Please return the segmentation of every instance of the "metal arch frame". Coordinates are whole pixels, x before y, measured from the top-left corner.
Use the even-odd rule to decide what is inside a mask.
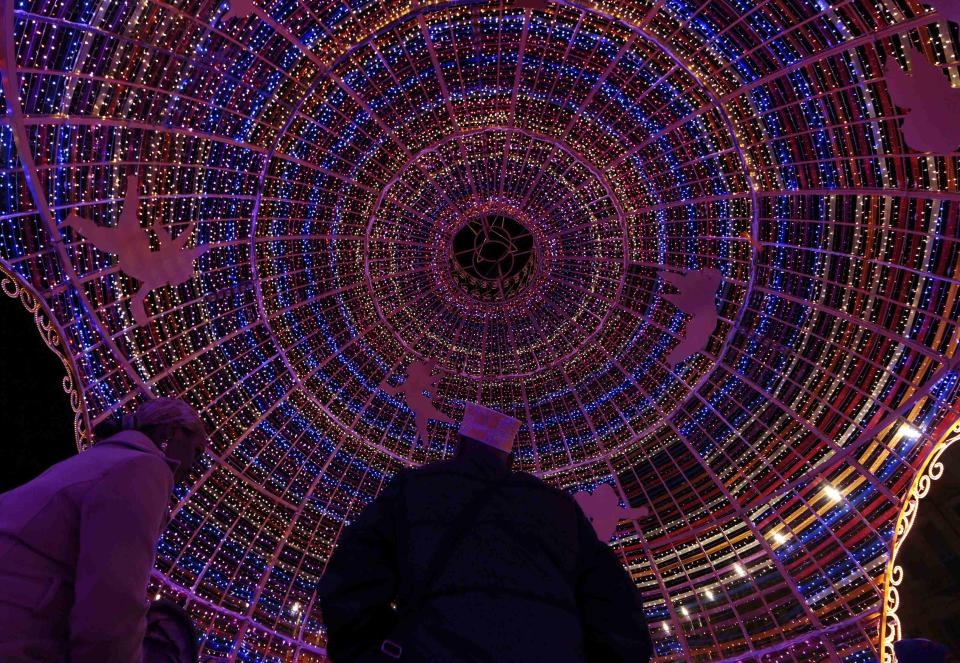
[[[80,281],[65,250],[45,196],[40,188],[36,167],[25,129],[25,124],[19,100],[14,42],[14,8],[12,0],[0,0],[0,9],[3,13],[0,46],[1,70],[4,95],[7,100],[9,123],[13,133],[18,155],[22,163],[24,176],[38,212],[52,236],[56,253],[71,285]],[[92,304],[81,289],[73,288],[89,313],[88,319],[135,387],[146,396],[150,396],[146,381],[136,374],[116,345],[113,339],[103,328]],[[257,627],[277,638],[296,644],[297,648],[324,654],[324,650],[284,636],[258,622]],[[236,613],[214,605],[191,592],[191,600],[203,604],[219,613],[238,618]],[[154,573],[151,576],[176,592],[190,590],[174,583],[162,574]],[[219,464],[241,479],[238,472],[218,457]],[[49,317],[57,326],[58,332],[63,332],[54,316]],[[79,427],[77,433],[78,449],[82,446]],[[89,425],[89,416],[84,406],[84,421]],[[82,396],[71,397],[71,406],[77,398],[83,404]],[[76,388],[82,388],[82,382],[78,379]],[[258,189],[258,204],[263,187]],[[255,235],[251,231],[251,245]],[[268,327],[267,332],[273,337],[272,331]],[[302,389],[303,393],[309,395],[309,391]],[[286,363],[286,356],[281,352],[282,357]],[[71,360],[67,370],[73,365]],[[259,287],[257,293],[259,299]]]

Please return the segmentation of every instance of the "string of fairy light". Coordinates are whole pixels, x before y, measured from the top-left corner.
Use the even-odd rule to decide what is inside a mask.
[[[183,396],[199,407],[214,433],[214,453],[177,494],[171,523],[160,542],[151,593],[180,600],[198,624],[205,656],[232,661],[322,661],[326,637],[316,601],[317,582],[343,528],[401,467],[446,457],[456,444],[455,426],[431,424],[431,446],[417,449],[411,410],[377,387],[425,357],[440,362],[439,406],[455,419],[463,401],[479,401],[522,419],[515,465],[572,492],[611,482],[631,505],[649,504],[653,520],[622,523],[613,545],[643,592],[656,655],[664,660],[870,661],[879,655],[879,617],[892,527],[922,459],[956,417],[957,374],[945,364],[956,347],[960,245],[956,155],[921,155],[909,149],[899,128],[906,111],[892,103],[883,78],[889,62],[909,71],[914,47],[956,83],[958,26],[914,0],[593,2],[588,9],[563,2],[229,2],[200,3],[34,0],[9,7],[14,40],[4,56],[4,101],[20,105],[34,172],[25,172],[10,114],[0,122],[0,260],[46,298],[77,366],[85,405],[93,421],[150,393]],[[112,257],[70,230],[55,235],[38,210],[45,199],[56,224],[73,211],[104,226],[115,223],[129,176],[139,176],[139,219],[211,247],[188,282],[147,294],[148,327],[136,325],[129,303],[137,285]],[[450,271],[450,242],[464,223],[485,214],[507,216],[535,238],[530,280],[504,300],[472,298]],[[720,269],[717,328],[703,350],[671,369],[666,357],[685,332],[687,318],[664,299],[659,270],[682,271]]]

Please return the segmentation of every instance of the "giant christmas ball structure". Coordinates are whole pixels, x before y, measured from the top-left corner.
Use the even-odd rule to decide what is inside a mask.
[[[63,355],[77,410],[77,446],[87,445],[92,424],[151,395],[185,397],[201,411],[214,435],[208,462],[177,493],[150,589],[186,605],[201,632],[204,655],[231,661],[323,661],[325,636],[316,600],[317,582],[341,531],[399,469],[451,455],[457,427],[433,421],[427,445],[418,444],[412,409],[380,385],[400,383],[411,364],[436,360],[434,402],[453,420],[473,400],[522,420],[514,465],[572,493],[610,485],[627,506],[650,506],[650,520],[622,520],[611,544],[643,592],[658,660],[868,661],[889,656],[891,555],[929,459],[950,441],[960,402],[956,361],[960,241],[956,113],[943,112],[958,93],[958,26],[949,4],[903,0],[820,0],[372,1],[3,0],[0,60],[6,114],[0,124],[0,253],[7,291],[34,303],[47,340]],[[697,316],[675,284],[715,273],[714,304],[702,340],[694,339]],[[143,227],[119,246],[95,229],[120,227],[121,217]]]

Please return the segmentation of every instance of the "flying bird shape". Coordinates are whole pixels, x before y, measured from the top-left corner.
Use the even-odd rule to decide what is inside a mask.
[[[663,293],[662,297],[691,317],[687,324],[685,336],[667,358],[667,363],[672,369],[689,356],[705,349],[717,325],[719,318],[716,308],[716,292],[722,280],[722,273],[714,267],[699,271],[690,271],[682,274],[663,270],[658,273],[665,282],[677,289],[678,293]]]
[[[925,0],[925,4],[927,4],[934,8],[939,14],[948,20],[955,22],[960,23],[960,0]]]
[[[600,484],[592,493],[584,491],[578,492],[573,496],[593,526],[599,539],[605,543],[609,543],[616,530],[617,526],[621,520],[630,520],[643,519],[651,516],[648,507],[626,508],[620,506],[620,501],[613,487],[608,484]]]
[[[960,104],[960,89],[953,88],[939,67],[932,65],[921,51],[912,48],[910,55],[912,75],[907,75],[892,57],[888,59],[884,73],[889,94],[894,105],[908,111],[901,128],[905,143],[918,152],[951,153],[960,145],[960,115],[956,112]]]
[[[434,394],[441,377],[433,375],[438,366],[436,360],[429,358],[422,361],[412,363],[407,370],[408,376],[404,382],[398,386],[390,385],[386,378],[380,383],[379,388],[392,396],[403,395],[407,405],[414,413],[418,442],[425,446],[429,446],[428,429],[429,419],[449,423],[457,423],[436,407],[431,397],[426,396],[424,392]]]
[[[126,183],[126,191],[122,211],[115,227],[101,226],[72,212],[64,222],[63,226],[70,227],[89,241],[100,251],[116,255],[121,270],[129,276],[141,282],[141,286],[134,294],[131,301],[133,316],[138,325],[144,326],[149,323],[144,305],[145,297],[151,290],[168,285],[173,286],[179,285],[191,279],[194,272],[194,261],[209,250],[209,246],[185,247],[191,232],[184,231],[174,240],[163,226],[153,225],[153,231],[159,239],[160,247],[158,251],[151,250],[149,232],[139,224],[137,211],[139,202],[138,177],[129,176]]]
[[[250,0],[229,0],[229,10],[223,14],[222,20],[241,19],[247,18],[251,15],[256,13],[256,5]]]

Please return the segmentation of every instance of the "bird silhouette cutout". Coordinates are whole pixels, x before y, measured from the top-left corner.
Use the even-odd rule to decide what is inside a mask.
[[[71,228],[89,241],[101,251],[116,255],[120,269],[130,277],[141,282],[141,287],[132,295],[131,304],[134,320],[143,327],[149,323],[144,306],[145,297],[151,290],[168,285],[175,286],[190,280],[194,272],[194,261],[209,250],[209,246],[186,247],[190,232],[183,232],[174,240],[162,226],[154,225],[153,230],[159,240],[159,251],[151,250],[149,232],[140,225],[137,213],[139,201],[137,176],[129,176],[126,183],[126,191],[122,211],[115,227],[98,226],[91,220],[80,217],[73,211],[62,225]]]
[[[229,0],[229,10],[223,14],[222,20],[226,21],[233,19],[244,19],[256,13],[256,5],[250,0]]]
[[[429,445],[428,430],[429,419],[449,423],[457,423],[435,407],[432,397],[425,396],[424,392],[434,393],[441,377],[433,375],[437,368],[437,362],[431,358],[423,361],[413,363],[408,367],[406,380],[399,386],[390,385],[385,378],[379,385],[380,389],[393,396],[403,395],[407,405],[414,413],[418,442],[425,446]]]
[[[659,274],[664,281],[678,290],[678,293],[663,293],[662,297],[691,317],[687,324],[685,336],[667,357],[667,364],[673,368],[692,354],[702,351],[706,346],[717,325],[719,318],[716,308],[715,294],[722,280],[722,273],[714,267],[699,271],[691,271],[684,274],[660,270]]]
[[[911,75],[907,75],[892,57],[888,59],[884,71],[888,91],[894,106],[909,110],[900,129],[907,145],[912,149],[920,152],[949,153],[954,151],[960,143],[960,115],[956,112],[960,103],[960,89],[954,89],[939,67],[932,65],[921,51],[912,48],[910,53]]]
[[[925,0],[925,4],[932,7],[943,17],[950,21],[960,23],[960,0]]]
[[[599,539],[607,544],[615,533],[617,526],[621,520],[635,520],[644,519],[650,516],[650,511],[646,506],[633,508],[626,508],[621,506],[619,497],[612,486],[608,484],[601,484],[592,493],[584,491],[578,492],[573,496],[593,526]]]

